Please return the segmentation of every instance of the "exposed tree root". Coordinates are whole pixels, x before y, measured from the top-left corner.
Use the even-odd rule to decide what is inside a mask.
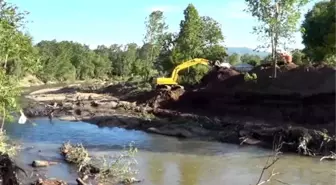
[[[336,154],[333,152],[331,152],[331,154],[327,156],[323,156],[320,160],[320,161],[325,160],[336,160]]]
[[[17,166],[16,165],[10,158],[8,154],[3,154],[1,155],[0,156],[0,164],[1,168],[0,169],[0,173],[2,181],[2,185],[18,185],[20,184],[17,177],[17,173],[20,171],[24,173],[27,176],[26,172],[21,168]]]

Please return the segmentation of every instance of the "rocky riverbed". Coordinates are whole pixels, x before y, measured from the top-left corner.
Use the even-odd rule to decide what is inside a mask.
[[[242,145],[247,144],[254,145],[258,145],[263,147],[272,148],[275,142],[280,146],[282,151],[288,151],[310,156],[317,155],[328,155],[335,150],[336,141],[333,130],[335,124],[332,122],[328,124],[320,125],[307,125],[297,124],[293,122],[281,122],[257,119],[252,117],[240,116],[202,116],[190,113],[186,113],[152,106],[153,102],[136,101],[133,97],[132,101],[124,101],[132,98],[126,98],[134,89],[125,84],[115,84],[117,85],[89,86],[78,86],[78,85],[48,89],[42,89],[26,95],[30,105],[23,110],[28,117],[43,117],[47,116],[51,119],[56,119],[78,121],[83,121],[95,124],[102,127],[120,127],[128,129],[133,129],[165,135],[186,138],[234,143]],[[114,90],[106,91],[107,87]],[[143,94],[149,94],[152,92],[146,92]]]

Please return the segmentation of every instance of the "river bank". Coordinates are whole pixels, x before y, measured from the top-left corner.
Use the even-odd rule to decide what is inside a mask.
[[[232,143],[243,145],[244,144],[256,145],[268,148],[272,148],[275,141],[282,146],[282,151],[286,151],[306,155],[329,155],[331,151],[335,152],[335,122],[320,124],[300,124],[296,122],[271,119],[261,119],[241,114],[222,115],[222,116],[198,113],[195,111],[187,111],[167,109],[153,106],[158,102],[158,96],[149,91],[144,91],[137,89],[138,85],[123,83],[118,83],[113,85],[109,84],[101,85],[78,85],[48,89],[44,89],[30,93],[25,97],[30,100],[29,106],[24,109],[25,114],[29,117],[43,117],[47,116],[64,120],[79,121],[83,121],[95,124],[101,127],[117,127],[140,130],[153,133],[184,138],[212,141],[216,141]]]

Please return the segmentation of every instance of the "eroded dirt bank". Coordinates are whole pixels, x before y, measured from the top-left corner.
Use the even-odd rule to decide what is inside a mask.
[[[283,144],[282,149],[307,155],[326,155],[335,150],[335,68],[320,66],[298,67],[293,64],[278,67],[279,74],[276,79],[269,78],[271,69],[267,66],[258,66],[250,72],[257,75],[257,79],[246,79],[243,75],[232,69],[221,68],[212,70],[202,79],[200,84],[192,89],[169,91],[144,90],[143,88],[149,86],[133,83],[117,83],[117,84],[69,86],[61,88],[40,90],[27,95],[27,98],[33,101],[30,106],[25,109],[25,113],[31,117],[41,116],[58,117],[62,119],[81,120],[103,126],[116,126],[131,129],[138,129],[165,135],[212,140],[242,144],[244,143],[272,147],[275,141]]]
[[[319,125],[328,124],[335,121],[335,69],[323,66],[313,67],[297,67],[289,65],[290,66],[282,66],[279,70],[278,79],[273,79],[269,78],[269,68],[262,69],[259,66],[250,73],[257,73],[258,79],[249,81],[244,80],[244,76],[238,73],[233,70],[225,69],[218,71],[213,71],[203,78],[203,89],[199,89],[195,91],[188,91],[180,96],[178,101],[173,101],[165,107],[177,110],[194,111],[206,113],[210,113],[214,115],[236,115],[251,116],[262,119],[294,122],[300,124]],[[334,132],[334,128],[329,129]]]

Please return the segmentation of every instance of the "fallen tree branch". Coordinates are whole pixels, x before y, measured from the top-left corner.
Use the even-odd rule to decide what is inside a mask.
[[[335,153],[331,151],[330,154],[331,152],[331,154],[327,156],[323,156],[320,160],[321,161],[326,159],[329,160],[336,160],[336,154]]]
[[[290,184],[277,179],[273,179],[276,181],[286,185],[290,185]]]
[[[265,183],[270,182],[274,176],[280,174],[279,172],[275,173],[274,174],[274,169],[273,169],[271,174],[267,180],[262,181],[257,184],[257,185],[261,185]]]
[[[263,177],[264,172],[276,163],[279,159],[280,158],[276,156],[276,158],[274,158],[270,164],[268,164],[271,157],[268,157],[268,158],[264,167],[263,168],[258,180],[258,183],[257,181],[256,185],[260,185],[262,177]],[[264,181],[262,184],[265,183]]]
[[[280,159],[279,156],[281,153],[280,151],[283,143],[280,143],[281,139],[282,139],[280,136],[279,141],[280,144],[276,144],[275,142],[275,138],[274,136],[273,144],[274,152],[273,159],[270,163],[271,156],[268,157],[264,167],[263,168],[260,175],[258,180],[256,184],[256,185],[260,185],[270,181],[272,178],[274,176],[280,173],[274,173],[274,169],[273,168],[272,173],[268,179],[264,181],[261,181],[262,178],[264,174],[264,172],[272,166]]]

